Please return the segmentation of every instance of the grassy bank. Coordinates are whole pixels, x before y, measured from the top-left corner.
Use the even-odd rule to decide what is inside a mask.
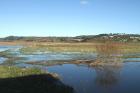
[[[21,68],[13,66],[0,66],[0,78],[9,78],[18,77],[30,75],[34,75],[45,74],[46,73],[47,75],[47,72],[41,71],[40,69],[36,68]]]
[[[41,71],[40,69],[34,68],[22,68],[10,66],[0,66],[0,92],[5,93],[73,93],[73,88],[62,83],[59,79],[59,78],[54,75],[56,74],[51,74],[47,72]]]

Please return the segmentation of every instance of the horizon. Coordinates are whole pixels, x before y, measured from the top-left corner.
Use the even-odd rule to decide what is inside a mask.
[[[30,36],[32,35],[25,36],[21,36],[11,35],[0,37],[1,38],[5,38],[10,36],[19,37],[71,37],[84,36],[94,36],[104,34],[109,34],[107,35],[112,34],[125,35],[140,35],[140,34],[136,33],[130,34],[132,33],[127,34],[129,33],[103,33],[99,34],[94,34],[90,35],[92,34],[88,35],[83,35],[69,36]]]
[[[67,36],[71,37],[82,35],[95,35],[105,33],[120,33],[135,34],[139,34],[140,32],[140,14],[139,9],[140,11],[140,1],[138,0],[105,0],[66,0],[46,0],[48,1],[40,0],[8,0],[1,0],[0,3],[0,37],[13,36],[42,36],[40,37],[49,36],[61,36],[65,37]]]

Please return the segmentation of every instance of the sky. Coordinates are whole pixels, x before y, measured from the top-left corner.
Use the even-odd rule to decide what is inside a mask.
[[[117,33],[140,34],[140,0],[0,0],[0,37],[3,37],[11,35],[18,36],[68,36],[87,35],[93,35],[105,33]]]

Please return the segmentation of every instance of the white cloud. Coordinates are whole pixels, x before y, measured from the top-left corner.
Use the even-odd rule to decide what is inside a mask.
[[[84,5],[88,4],[89,2],[86,0],[81,0],[80,3]]]

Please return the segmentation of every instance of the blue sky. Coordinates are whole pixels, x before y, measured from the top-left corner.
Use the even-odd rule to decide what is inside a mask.
[[[9,35],[26,36],[67,36],[86,35],[93,35],[103,33],[129,33],[140,34],[140,0],[0,0],[0,37],[9,36]]]

